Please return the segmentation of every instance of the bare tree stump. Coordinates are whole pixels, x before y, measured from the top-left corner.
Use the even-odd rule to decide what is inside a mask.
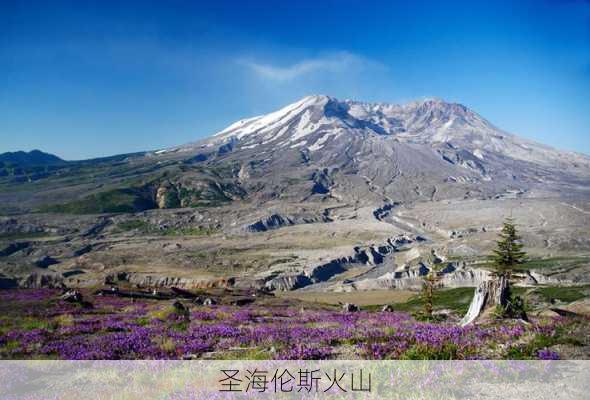
[[[465,326],[472,323],[485,312],[498,306],[506,307],[509,299],[509,286],[508,279],[504,276],[500,276],[493,280],[488,280],[481,283],[476,289],[468,311],[459,324]]]

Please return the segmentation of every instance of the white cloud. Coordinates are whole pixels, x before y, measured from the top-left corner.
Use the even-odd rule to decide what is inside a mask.
[[[384,68],[383,65],[377,62],[349,52],[339,52],[327,54],[316,58],[305,59],[297,63],[286,66],[280,66],[253,61],[250,59],[242,59],[237,62],[244,65],[263,78],[280,82],[291,81],[298,78],[320,72],[340,72],[350,70],[355,70],[364,69],[372,67]]]

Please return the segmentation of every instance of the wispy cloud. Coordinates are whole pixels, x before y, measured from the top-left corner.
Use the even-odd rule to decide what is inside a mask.
[[[321,72],[341,72],[349,70],[356,70],[374,67],[383,68],[385,67],[376,61],[348,52],[337,52],[326,54],[320,57],[305,59],[291,65],[281,66],[265,63],[256,62],[250,59],[241,59],[237,61],[242,65],[245,65],[260,77],[279,82],[291,81],[301,77]]]

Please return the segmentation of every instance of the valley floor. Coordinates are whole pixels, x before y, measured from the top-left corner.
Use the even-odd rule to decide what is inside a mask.
[[[451,308],[442,322],[419,322],[411,312],[418,304],[416,297],[393,308],[406,311],[391,312],[373,311],[376,307],[364,307],[360,312],[345,312],[327,304],[243,293],[238,297],[230,292],[202,293],[203,296],[213,296],[217,305],[204,306],[182,299],[182,306],[174,305],[175,300],[156,300],[97,295],[83,290],[86,306],[61,300],[59,291],[48,289],[13,289],[0,291],[0,358],[7,359],[507,359],[588,358],[590,318],[579,316],[565,317],[536,316],[528,323],[513,321],[502,321],[460,328],[453,307],[460,310],[465,304],[444,303],[444,298],[462,298],[459,293],[441,294],[436,298]],[[230,300],[241,298],[241,303]]]

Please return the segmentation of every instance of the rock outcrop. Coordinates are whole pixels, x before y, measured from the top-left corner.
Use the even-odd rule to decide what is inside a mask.
[[[60,289],[64,287],[64,282],[63,278],[61,274],[48,272],[39,273],[35,272],[16,279],[19,288],[25,288],[36,289],[39,288],[60,288]]]
[[[331,219],[325,215],[313,215],[309,214],[293,215],[285,215],[276,213],[268,216],[269,217],[262,218],[255,222],[245,226],[245,230],[249,232],[263,232],[287,226],[302,224],[306,224],[322,222],[331,222]]]
[[[206,288],[226,288],[234,286],[235,282],[235,278],[204,279],[162,275],[136,273],[118,272],[120,273],[107,275],[105,278],[105,283],[127,282],[137,287],[146,288],[167,288],[178,287],[187,289]]]
[[[298,289],[314,283],[309,277],[302,273],[297,274],[286,274],[270,279],[264,283],[264,287],[268,290],[272,290],[285,291]]]
[[[265,278],[265,287],[270,290],[291,290],[298,289],[313,284],[327,281],[336,275],[343,273],[349,268],[355,265],[366,265],[373,266],[382,264],[387,256],[397,251],[399,247],[414,242],[411,238],[406,235],[401,235],[397,237],[389,238],[384,244],[359,247],[361,246],[354,247],[352,254],[336,258],[323,263],[306,268],[297,273],[283,273],[278,275],[274,274]]]
[[[24,249],[28,248],[31,244],[30,242],[13,242],[15,243],[11,243],[0,251],[0,257],[10,256],[11,255],[15,253]]]

